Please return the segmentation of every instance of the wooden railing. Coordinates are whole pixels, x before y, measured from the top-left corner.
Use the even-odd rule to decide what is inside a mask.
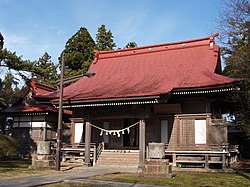
[[[222,144],[218,144],[202,145],[185,145],[175,144],[177,145],[173,144],[165,144],[165,152],[168,151],[169,151],[176,150],[174,151],[182,150],[189,151],[187,150],[196,151],[200,151],[198,150],[207,151],[228,151],[229,147],[229,144],[228,143],[224,143]]]
[[[96,162],[98,160],[99,156],[100,156],[102,151],[103,151],[104,147],[104,142],[103,142],[99,143],[99,144],[96,150]]]
[[[223,119],[211,119],[211,125],[220,125],[227,126],[228,125],[227,121],[226,121]]]
[[[63,145],[63,147],[61,149],[62,156],[62,160],[65,161],[68,159],[83,159],[81,160],[85,161],[85,143],[81,143],[79,144]],[[103,143],[99,143],[97,147],[95,143],[91,143],[90,146],[90,159],[92,163],[93,167],[95,165],[101,153],[104,148],[104,143],[102,142]]]
[[[85,144],[83,143],[81,143],[79,144],[63,145],[62,149],[61,147],[62,159],[64,161],[66,161],[68,159],[75,159],[73,160],[79,159],[83,159],[81,160],[85,161]],[[90,146],[90,160],[93,162],[91,163],[95,163],[95,159],[96,145],[95,143],[91,143]]]
[[[191,145],[179,145],[165,144],[165,158],[171,158],[173,165],[173,166],[182,165],[190,165],[201,166],[207,168],[209,168],[210,163],[211,164],[221,164],[223,169],[224,168],[228,165],[227,160],[227,159],[229,155],[229,146],[227,143],[220,145],[197,145],[199,146]],[[147,146],[147,158],[149,158],[149,151]]]

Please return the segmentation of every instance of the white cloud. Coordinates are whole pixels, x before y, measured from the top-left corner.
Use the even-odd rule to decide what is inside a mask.
[[[2,33],[4,37],[4,40],[5,44],[8,48],[12,48],[17,45],[25,45],[27,44],[29,39],[28,38],[28,37],[20,35],[13,34],[7,33]]]
[[[130,14],[132,15],[125,18],[126,19],[121,20],[116,24],[115,25],[114,31],[111,31],[118,37],[114,39],[117,40],[121,41],[119,42],[121,43],[117,45],[123,45],[117,47],[123,47],[129,42],[130,42],[138,40],[141,36],[141,32],[142,32],[141,28],[145,22],[146,21],[146,17],[145,13],[141,12],[141,13],[136,12],[138,13],[136,15]],[[118,38],[119,36],[119,40]]]

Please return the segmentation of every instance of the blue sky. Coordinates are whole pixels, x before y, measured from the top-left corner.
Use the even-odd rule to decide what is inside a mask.
[[[58,57],[65,46],[66,41],[82,27],[87,27],[94,40],[98,28],[101,24],[105,24],[106,28],[110,29],[114,36],[117,47],[123,48],[129,41],[134,41],[140,46],[170,42],[198,38],[209,35],[215,32],[212,28],[217,16],[221,1],[215,0],[119,0],[0,0],[0,31],[5,39],[5,47],[12,51],[16,51],[18,55],[22,55],[24,59],[32,60],[36,60],[42,56],[47,51],[52,57],[53,62],[58,63]]]

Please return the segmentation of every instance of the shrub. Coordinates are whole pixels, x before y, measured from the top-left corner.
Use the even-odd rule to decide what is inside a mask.
[[[17,140],[16,140],[12,137],[8,135],[4,134],[0,134],[0,158],[6,157],[6,156],[10,157],[18,155],[18,148],[19,146]]]

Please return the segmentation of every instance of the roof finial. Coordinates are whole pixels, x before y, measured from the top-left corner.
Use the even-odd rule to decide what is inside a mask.
[[[218,36],[220,34],[216,33],[210,36],[210,49],[213,50],[214,48],[215,40],[214,42],[214,37]]]
[[[100,52],[97,50],[95,50],[94,53],[94,59],[93,64],[96,64],[99,58],[99,56]]]

